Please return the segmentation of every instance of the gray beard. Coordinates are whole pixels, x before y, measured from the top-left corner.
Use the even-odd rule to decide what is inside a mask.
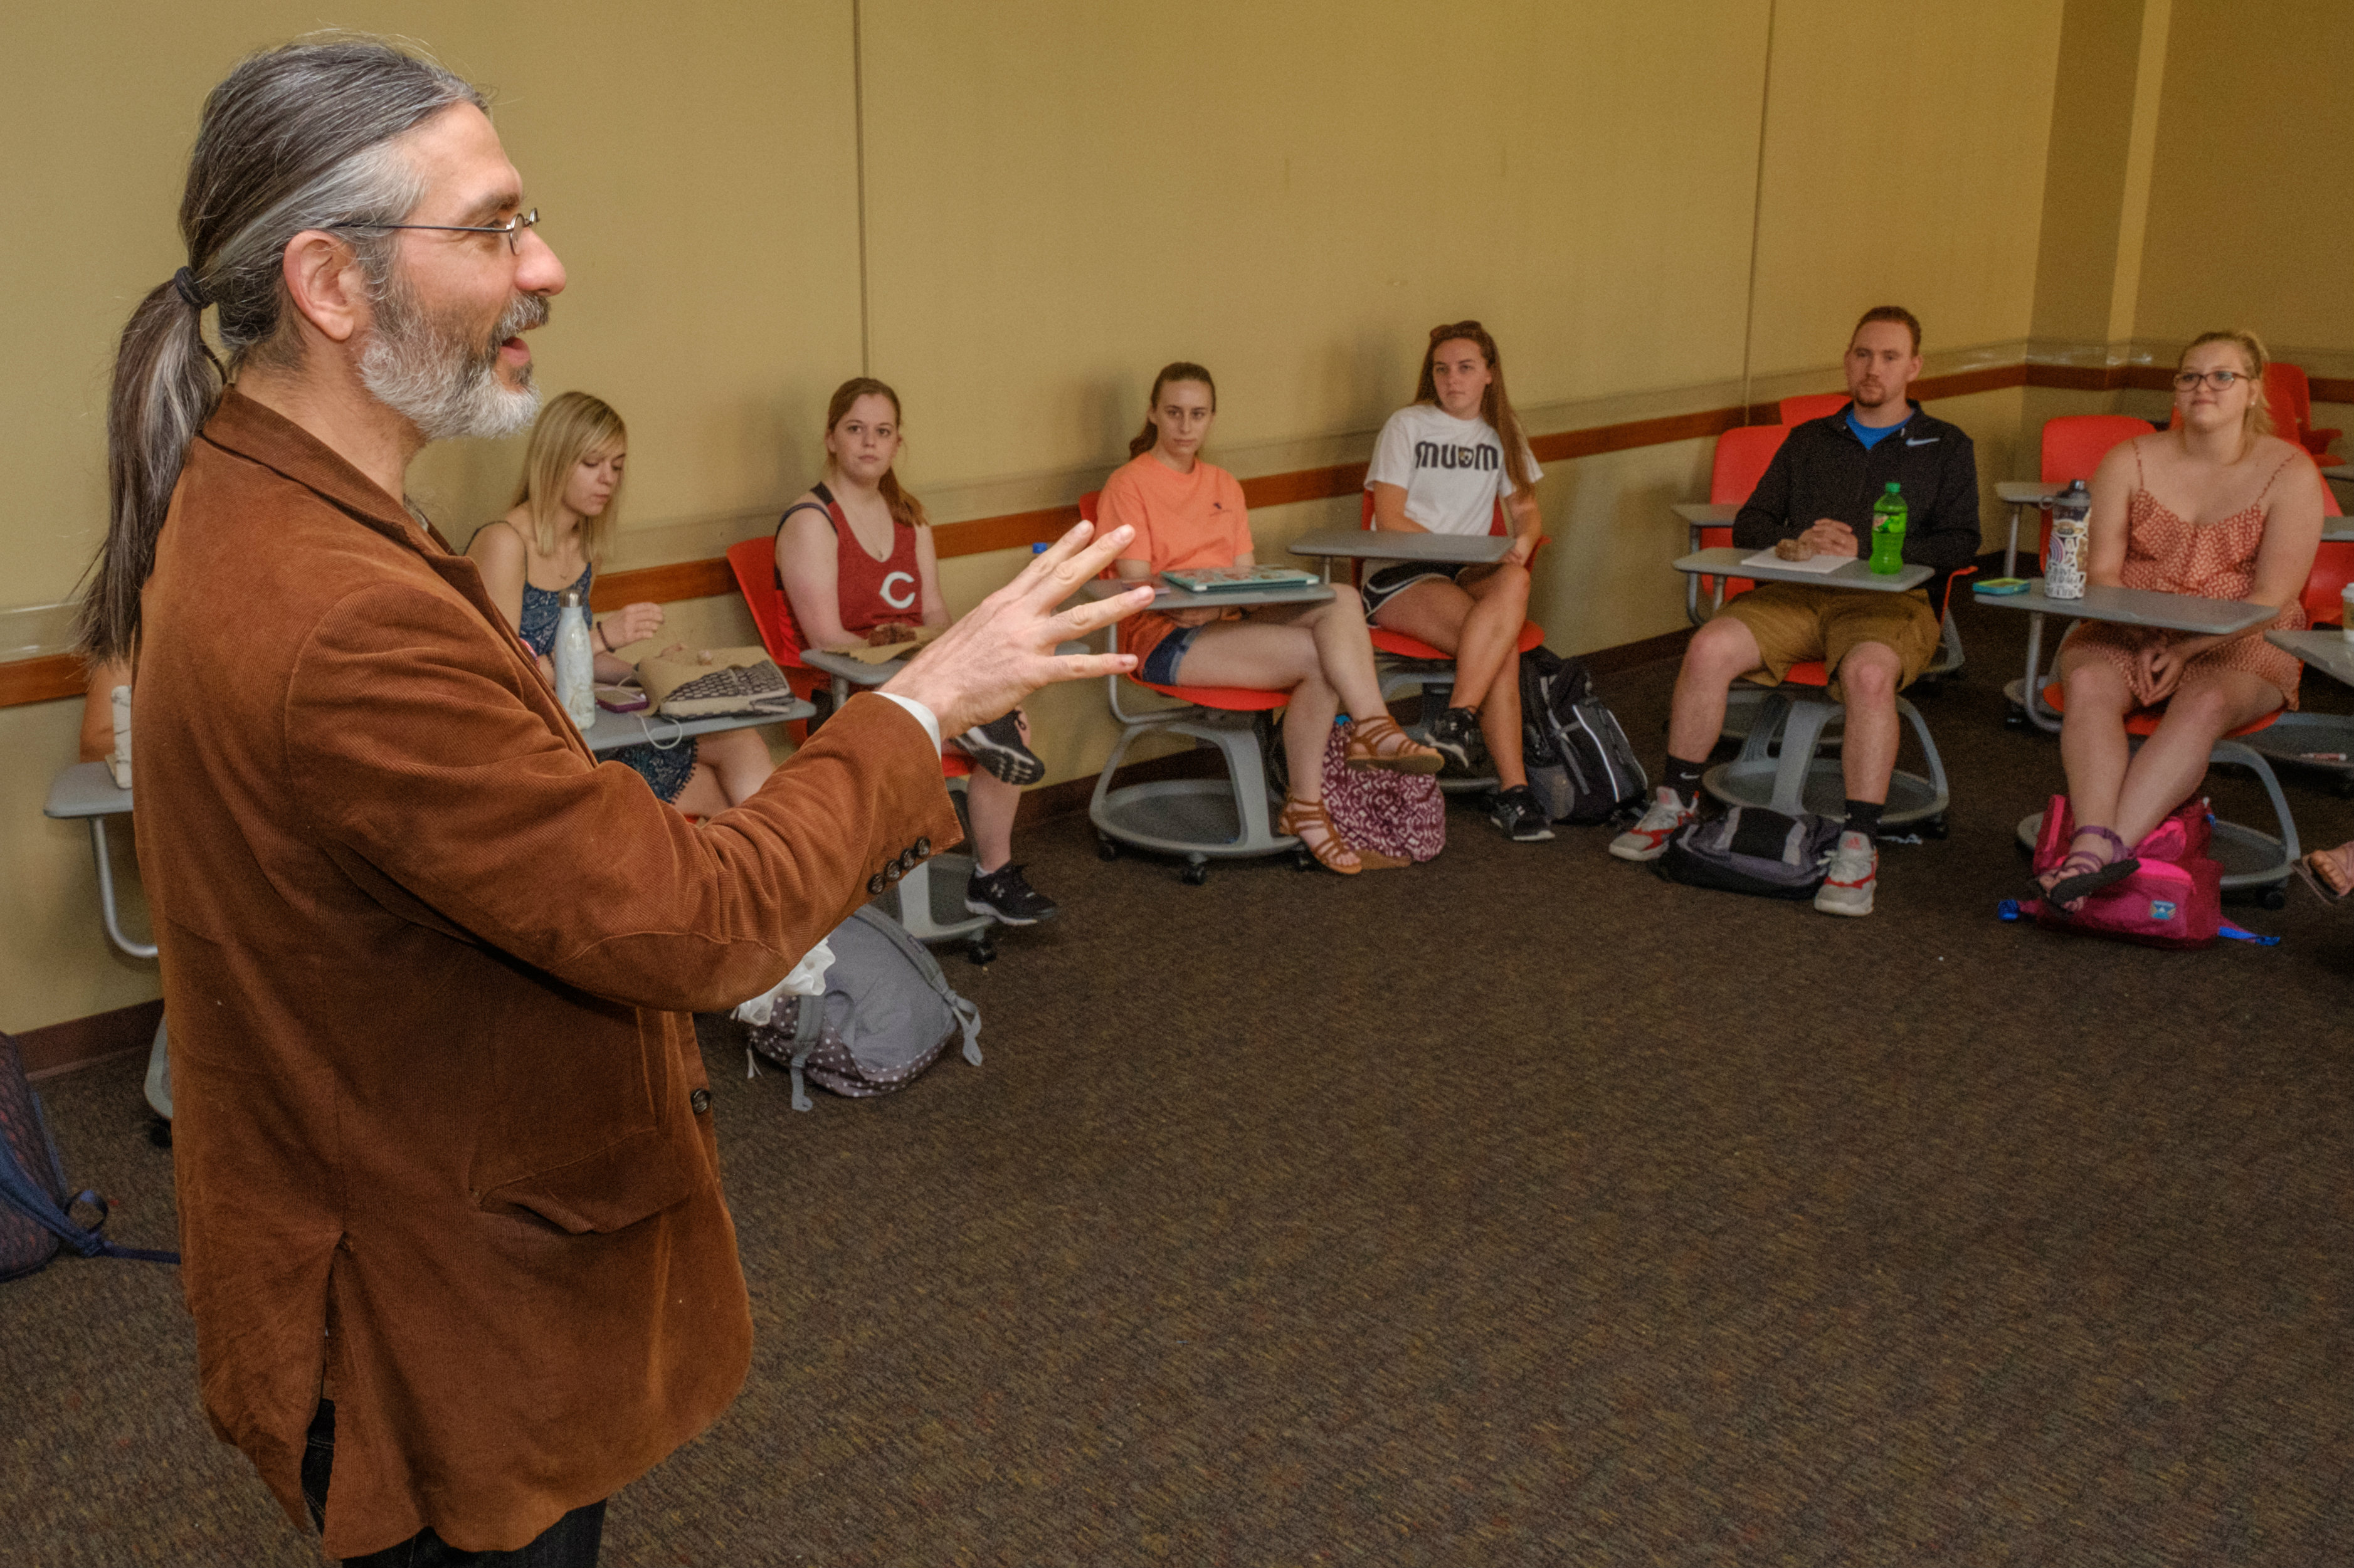
[[[512,336],[545,323],[549,313],[546,299],[534,295],[519,295],[503,314],[486,345],[428,315],[397,277],[376,304],[376,327],[358,365],[364,387],[376,398],[410,421],[429,440],[507,437],[527,429],[537,415],[541,398],[527,365],[516,387],[504,385],[497,374],[498,347]]]

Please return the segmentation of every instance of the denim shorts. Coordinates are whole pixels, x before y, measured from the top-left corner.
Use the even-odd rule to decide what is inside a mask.
[[[1173,628],[1150,651],[1138,672],[1138,678],[1150,683],[1166,685],[1177,684],[1178,671],[1192,641],[1204,628],[1197,626]]]

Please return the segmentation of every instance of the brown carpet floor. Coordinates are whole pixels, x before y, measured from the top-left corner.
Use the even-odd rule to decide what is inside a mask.
[[[1950,839],[1886,850],[1879,913],[1863,922],[1670,885],[1605,856],[1601,829],[1512,847],[1458,806],[1447,854],[1426,868],[1344,881],[1274,863],[1220,867],[1193,890],[1163,862],[1098,862],[1085,819],[1064,819],[1023,846],[1064,919],[1007,938],[993,968],[946,967],[984,1012],[985,1067],[950,1059],[901,1097],[790,1113],[781,1074],[748,1081],[731,1025],[704,1028],[759,1340],[748,1388],[719,1425],[615,1499],[605,1560],[615,1564],[2331,1563],[2353,1560],[2354,1071],[2347,1046],[2354,921],[2296,892],[2286,911],[2233,910],[2283,945],[2168,955],[1997,923],[1992,908],[2026,880],[2010,830],[2059,779],[2055,743],[1999,725],[2022,618],[1965,608],[1969,676],[1921,700],[1956,780]],[[314,1558],[196,1408],[190,1330],[169,1269],[70,1260],[0,1290],[0,1563],[303,1563]],[[122,1198],[121,1235],[161,1242],[173,1231],[168,1156],[144,1143],[136,1064],[87,1069],[45,1086],[71,1175]],[[1604,682],[1647,760],[1657,758],[1670,665]],[[2291,794],[2309,842],[2354,837],[2354,808],[2304,781]],[[2262,821],[2246,779],[2216,776],[2219,807]],[[2347,705],[2317,676],[2308,701]]]

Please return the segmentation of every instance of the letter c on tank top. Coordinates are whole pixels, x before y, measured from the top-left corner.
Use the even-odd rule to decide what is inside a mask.
[[[905,609],[912,607],[915,601],[915,579],[912,574],[902,571],[892,571],[883,577],[878,595],[885,604],[896,609]]]

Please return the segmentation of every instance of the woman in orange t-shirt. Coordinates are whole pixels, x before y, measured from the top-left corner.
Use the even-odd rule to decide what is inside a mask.
[[[1353,587],[1334,585],[1332,600],[1311,604],[1138,613],[1123,624],[1123,648],[1139,658],[1138,678],[1147,682],[1290,692],[1289,711],[1282,729],[1291,785],[1278,831],[1297,836],[1323,865],[1345,874],[1405,863],[1351,846],[1322,809],[1322,770],[1328,733],[1343,707],[1352,716],[1346,752],[1349,766],[1423,774],[1437,772],[1444,759],[1401,731],[1382,703],[1363,609]],[[1110,475],[1100,496],[1100,526],[1131,525],[1134,555],[1115,562],[1120,577],[1138,581],[1169,569],[1256,565],[1242,490],[1230,472],[1198,460],[1215,411],[1214,385],[1204,367],[1181,361],[1164,367],[1155,380],[1142,432],[1130,442],[1131,461]]]

